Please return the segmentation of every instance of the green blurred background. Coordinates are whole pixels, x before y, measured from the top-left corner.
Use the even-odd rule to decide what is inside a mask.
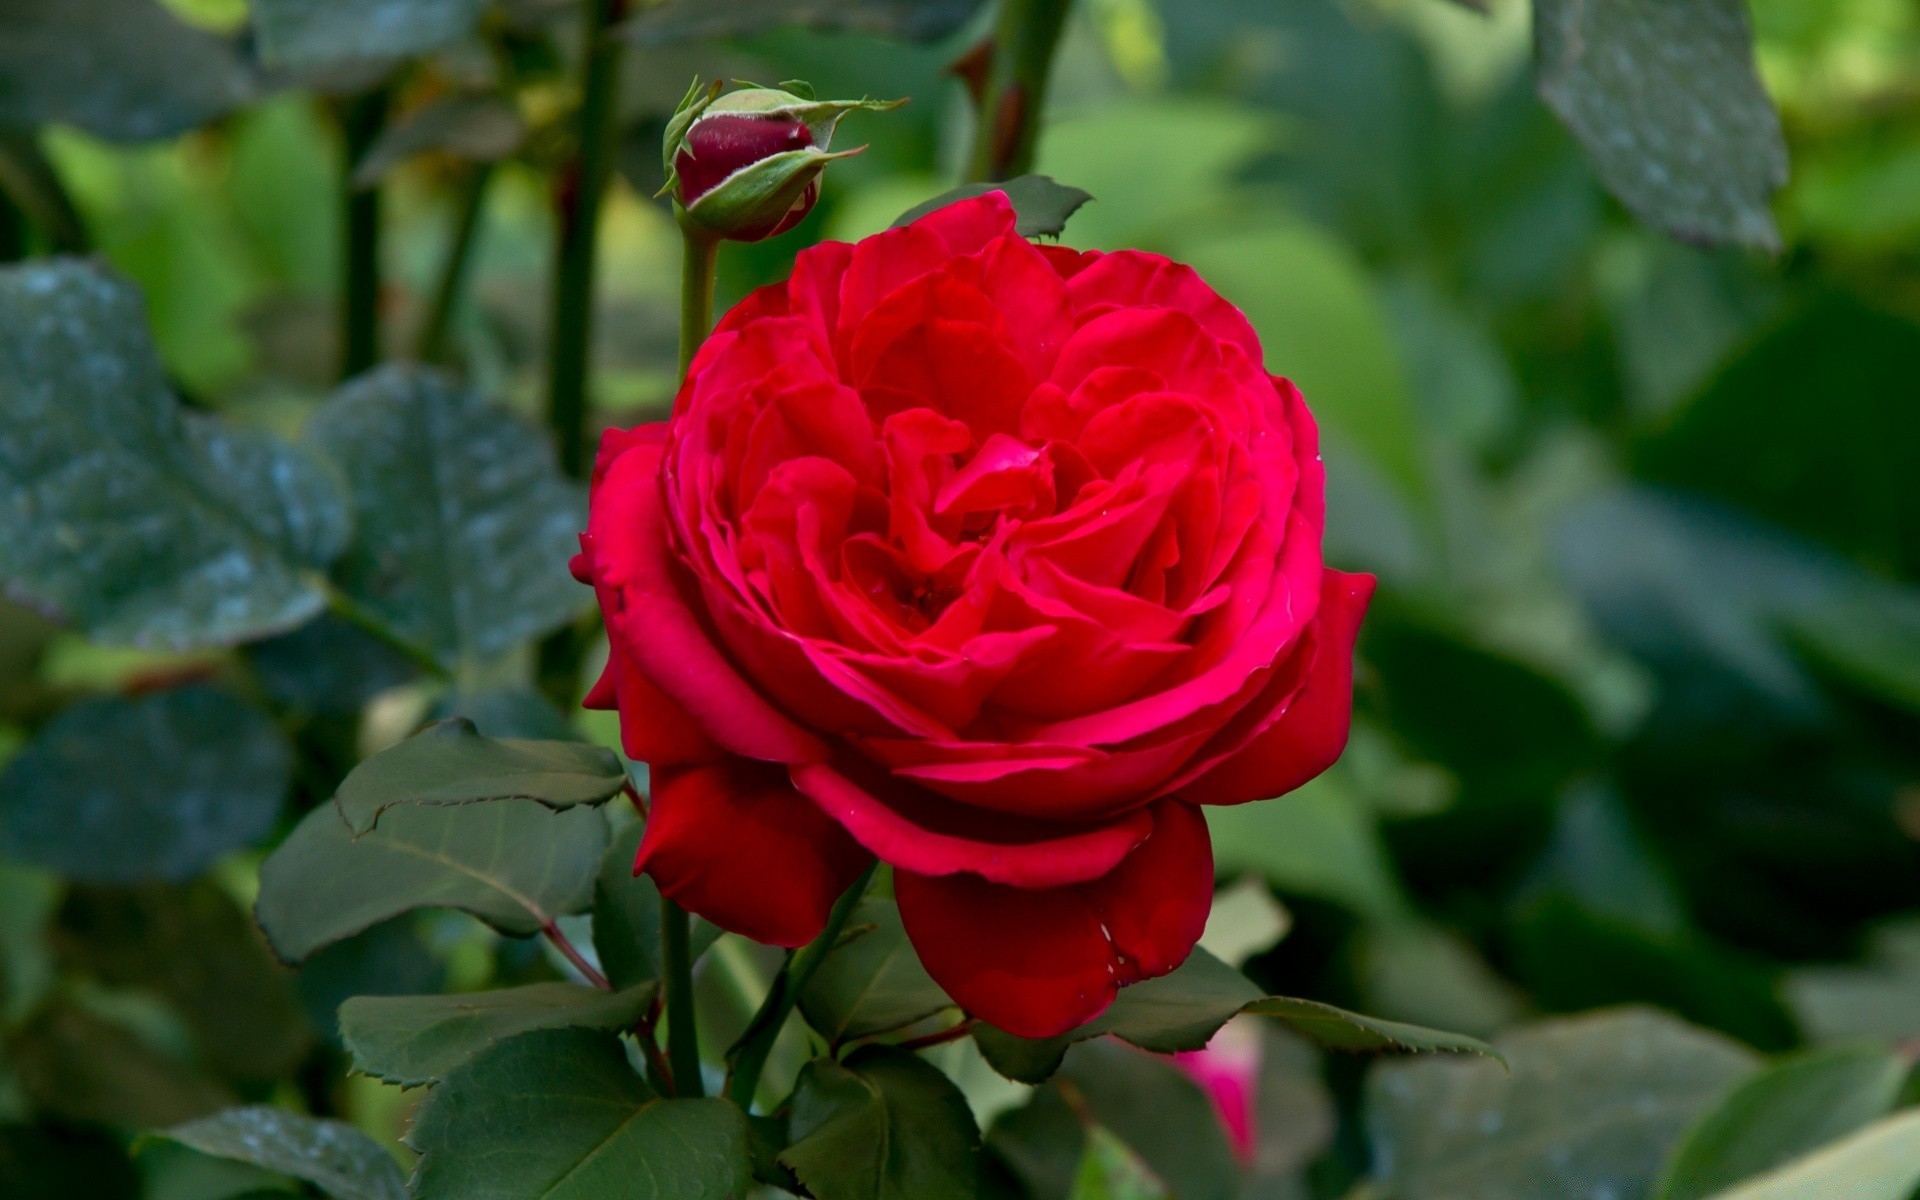
[[[1084,0],[1070,18],[1044,120],[1037,168],[1096,197],[1067,227],[1068,245],[1149,248],[1189,262],[1254,321],[1273,369],[1300,384],[1328,434],[1330,563],[1382,579],[1362,645],[1354,741],[1343,763],[1291,801],[1216,814],[1222,879],[1264,878],[1287,910],[1290,933],[1246,968],[1264,986],[1442,1028],[1489,1035],[1532,1016],[1649,1002],[1766,1051],[1850,1038],[1920,1039],[1920,260],[1920,9],[1905,0],[1754,0],[1758,61],[1789,138],[1793,174],[1774,204],[1782,251],[1692,248],[1636,221],[1602,190],[1583,151],[1534,94],[1527,5],[1493,0],[1486,15],[1440,0]],[[289,434],[335,383],[343,146],[335,102],[312,87],[286,90],[175,139],[124,146],[57,123],[38,135],[98,253],[142,287],[167,370],[189,405]],[[674,376],[679,236],[656,190],[660,128],[692,75],[811,80],[821,96],[911,96],[900,112],[849,117],[840,138],[870,149],[830,170],[820,204],[796,233],[722,253],[721,305],[783,275],[800,246],[873,233],[956,179],[972,117],[950,63],[985,30],[978,19],[932,44],[800,30],[631,51],[623,73],[619,173],[604,214],[592,419],[618,427],[663,416]],[[554,233],[544,124],[567,107],[572,8],[525,0],[502,42],[443,50],[402,77],[393,100],[400,119],[512,72],[517,91],[505,133],[469,119],[458,134],[507,149],[483,197],[469,298],[452,316],[449,357],[481,392],[538,413]],[[113,1036],[176,1050],[194,1042],[191,987],[162,985],[73,932],[112,913],[37,869],[1,867],[0,942],[9,1020],[25,1020],[28,988],[76,987]],[[103,650],[9,608],[0,625],[0,760],[74,699],[221,675],[235,656]],[[414,343],[473,167],[446,132],[384,173],[382,333],[396,356]],[[448,702],[391,664],[325,698],[275,710],[293,738],[298,805],[321,799],[348,764]],[[406,991],[552,971],[536,955],[452,921],[406,927],[401,949],[362,946]],[[389,1137],[404,1101],[269,1028],[259,1064],[212,1070],[244,1093],[326,1096]],[[0,1072],[0,1119],[91,1123],[90,1100],[48,1103],[25,1056]],[[191,21],[227,31],[246,22],[244,0],[172,0]],[[244,903],[258,854],[225,859],[214,886]],[[300,986],[320,1028],[333,987],[309,966]],[[1365,1153],[1347,1132],[1328,1154],[1351,1176]],[[1360,1068],[1339,1063],[1331,1087],[1350,1101]],[[96,1030],[60,1051],[83,1061]],[[522,663],[469,684],[513,682]]]

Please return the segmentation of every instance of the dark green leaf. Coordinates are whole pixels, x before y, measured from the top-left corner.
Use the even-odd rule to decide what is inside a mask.
[[[334,799],[338,810],[356,835],[368,832],[393,806],[448,807],[513,798],[534,800],[556,810],[574,806],[600,804],[620,793],[628,778],[618,755],[601,747],[573,741],[538,741],[490,738],[478,733],[472,721],[457,717],[441,721],[361,763],[343,781]]]
[[[272,828],[288,787],[292,756],[284,738],[266,716],[227,692],[201,685],[129,700],[114,698],[83,702],[62,711],[0,772],[0,854],[51,868],[80,881],[110,883],[189,879],[225,854],[260,841]]]
[[[173,137],[248,104],[258,90],[256,77],[235,41],[186,25],[155,0],[10,0],[0,8],[0,127],[31,129],[53,122],[75,125],[110,141],[145,142]]]
[[[1920,714],[1920,600],[1891,588],[1862,590],[1835,597],[1787,618],[1796,643],[1818,663],[1867,694],[1915,714]]]
[[[118,1142],[100,1130],[24,1125],[0,1125],[0,1195],[27,1200],[135,1200],[142,1196],[141,1179]],[[152,1200],[173,1200],[167,1197],[156,1197]]]
[[[373,72],[408,57],[436,50],[472,35],[485,0],[253,0],[251,10],[264,62],[301,73]]]
[[[123,1028],[63,1002],[46,1008],[34,1021],[7,1040],[3,1054],[28,1096],[45,1115],[130,1129],[168,1126],[219,1110],[234,1102],[233,1094],[198,1070],[152,1049]]]
[[[392,916],[425,906],[462,909],[509,935],[532,935],[556,917],[585,911],[591,903],[593,882],[609,834],[603,816],[590,808],[553,811],[534,801],[507,800],[489,804],[449,808],[407,807],[390,811],[375,830],[356,839],[331,804],[314,809],[263,865],[256,917],[281,959],[292,963]]]
[[[1090,1116],[1122,1140],[1180,1200],[1234,1200],[1238,1191],[1238,1167],[1213,1102],[1190,1077],[1169,1061],[1104,1039],[1077,1045],[1069,1055],[1055,1085],[1071,1087]]]
[[[823,960],[800,999],[801,1012],[811,1026],[834,1046],[851,1039],[904,1028],[951,1006],[952,1002],[926,973],[903,929],[896,904],[888,899],[869,898],[861,901],[848,921],[848,929],[863,931],[840,944]]]
[[[405,684],[418,676],[418,668],[395,650],[342,618],[326,615],[295,630],[248,645],[242,650],[262,689],[274,704],[302,713],[355,713],[380,692]]]
[[[479,1052],[507,1038],[536,1029],[576,1028],[619,1031],[636,1023],[652,1005],[658,986],[649,983],[615,993],[558,981],[468,994],[350,998],[339,1009],[342,1038],[358,1070],[407,1087],[434,1082]]]
[[[1903,314],[1842,294],[1819,295],[1770,327],[1665,426],[1649,432],[1635,448],[1635,472],[1659,483],[1711,494],[1891,574],[1920,575],[1920,495],[1901,455],[1884,452],[1886,447],[1914,445],[1920,438],[1920,412],[1901,402],[1904,382],[1920,352],[1920,325]],[[1809,406],[1804,398],[1817,392],[1824,403]]]
[[[349,517],[335,478],[308,456],[263,432],[228,428],[205,415],[184,413],[169,390],[135,289],[85,262],[57,260],[0,269],[0,578],[18,595],[58,614],[94,640],[181,649],[234,642],[297,626],[320,611],[325,599],[310,572],[331,560],[348,539]]]
[[[705,39],[761,33],[780,26],[797,25],[818,29],[856,31],[910,40],[933,41],[959,29],[979,6],[981,0],[737,0],[722,6],[698,0],[674,0],[650,8],[629,24],[632,39],[641,46],[658,46]]]
[[[1453,1058],[1376,1065],[1368,1087],[1369,1124],[1383,1188],[1403,1200],[1545,1200],[1609,1194],[1625,1199],[1645,1196],[1671,1148],[1692,1123],[1756,1068],[1755,1055],[1735,1043],[1650,1009],[1620,1009],[1541,1023],[1503,1035],[1494,1043],[1510,1065],[1510,1074],[1492,1062]]]
[[[184,1019],[199,1059],[227,1080],[266,1085],[295,1069],[310,1046],[311,1036],[289,972],[276,961],[252,921],[227,892],[209,880],[182,887],[152,885],[136,889],[74,888],[61,908],[56,939],[62,961],[113,987],[147,989],[171,1002]]]
[[[528,132],[517,110],[506,98],[490,95],[458,95],[437,100],[413,112],[384,131],[354,168],[354,183],[361,188],[374,187],[392,170],[415,156],[431,152],[450,155],[472,162],[492,162],[511,156],[519,147]]]
[[[899,227],[955,202],[997,191],[1005,192],[1015,211],[1017,232],[1024,237],[1060,237],[1068,220],[1083,205],[1094,197],[1080,188],[1063,185],[1044,175],[1023,175],[1003,182],[966,184],[916,206],[901,215],[893,225]]]
[[[980,1135],[964,1095],[938,1069],[908,1052],[885,1046],[869,1046],[855,1052],[843,1064],[826,1057],[812,1061],[802,1072],[793,1100],[789,1146],[779,1157],[818,1200],[975,1200],[979,1185]]]
[[[989,1151],[1019,1183],[1030,1200],[1066,1200],[1072,1192],[1088,1142],[1088,1128],[1057,1087],[1036,1088],[1027,1104],[1003,1112],[992,1124],[987,1140]]]
[[[1783,1167],[1719,1194],[1714,1200],[1837,1200],[1907,1200],[1920,1180],[1920,1112],[1906,1112],[1884,1119],[1849,1137],[1804,1156]]]
[[[206,1154],[250,1163],[312,1183],[333,1200],[407,1200],[405,1179],[391,1153],[356,1128],[340,1121],[318,1120],[271,1106],[250,1106],[230,1110],[168,1129],[164,1136]]]
[[[412,1182],[414,1200],[604,1200],[723,1200],[746,1193],[751,1181],[749,1135],[745,1114],[723,1099],[662,1099],[633,1071],[619,1038],[582,1030],[543,1030],[515,1037],[476,1056],[435,1086],[419,1110],[407,1142],[423,1155]]]
[[[466,660],[491,658],[570,619],[590,598],[566,569],[584,522],[584,496],[561,475],[545,436],[440,376],[414,369],[389,366],[344,386],[312,419],[304,441],[333,459],[353,484],[356,527],[351,546],[334,570],[341,587],[367,610],[450,666]]]
[[[1534,0],[1534,21],[1538,87],[1542,97],[1586,146],[1607,186],[1638,216],[1687,241],[1730,241],[1777,249],[1780,239],[1767,205],[1773,191],[1787,181],[1787,155],[1779,120],[1754,67],[1752,32],[1745,0]]]
[[[1036,1084],[1044,1082],[1057,1071],[1074,1039],[1072,1034],[1045,1039],[1028,1039],[1015,1036],[983,1022],[975,1022],[971,1035],[986,1061],[997,1072],[1008,1079],[1023,1083]]]
[[[1749,1177],[1773,1169],[1800,1155],[1865,1127],[1893,1109],[1908,1071],[1908,1064],[1884,1050],[1869,1046],[1846,1046],[1811,1051],[1789,1058],[1745,1081],[1689,1131],[1675,1151],[1652,1200],[1703,1200]]]
[[[431,952],[411,916],[403,916],[380,923],[317,952],[300,965],[296,975],[297,987],[311,1023],[323,1032],[336,1048],[340,1047],[337,1012],[344,1001],[353,996],[413,995],[436,990],[443,986],[445,970]]]

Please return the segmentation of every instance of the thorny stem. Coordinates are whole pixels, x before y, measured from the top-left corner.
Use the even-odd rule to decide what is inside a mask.
[[[1031,171],[1054,54],[1070,7],[1070,0],[1002,0],[994,41],[992,62],[982,99],[967,177],[971,182],[999,181]]]

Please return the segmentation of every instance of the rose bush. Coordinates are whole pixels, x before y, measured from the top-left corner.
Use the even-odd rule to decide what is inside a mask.
[[[1294,385],[1268,374],[1252,327],[1188,268],[1149,253],[1080,253],[1019,238],[1005,196],[991,192],[854,244],[827,243],[801,253],[788,283],[757,291],[728,314],[695,358],[668,422],[605,435],[575,574],[595,587],[611,638],[610,661],[588,704],[618,708],[626,751],[653,769],[651,811],[637,862],[669,897],[724,927],[770,944],[804,944],[874,855],[891,865],[902,920],[929,973],[970,1013],[1024,1037],[1058,1034],[1100,1013],[1122,986],[1170,971],[1186,958],[1207,921],[1214,871],[1202,805],[1267,800],[1299,786],[1335,761],[1348,736],[1353,642],[1374,581],[1322,565],[1323,476],[1314,421]]]

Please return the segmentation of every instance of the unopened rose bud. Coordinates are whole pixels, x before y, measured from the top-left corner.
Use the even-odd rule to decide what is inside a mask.
[[[803,86],[788,83],[780,89],[751,87],[723,95],[696,82],[668,127],[664,145],[665,164],[678,218],[690,229],[713,238],[755,242],[790,229],[806,216],[818,197],[819,178],[828,162],[860,152],[827,150],[837,122],[849,111],[889,109],[901,102],[855,101],[818,101],[789,89]]]

